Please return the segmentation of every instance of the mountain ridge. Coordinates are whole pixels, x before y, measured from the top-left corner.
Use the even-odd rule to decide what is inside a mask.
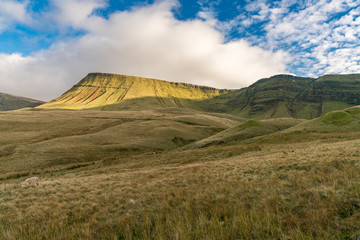
[[[325,113],[335,110],[339,110],[360,104],[360,74],[336,75],[325,75],[318,78],[301,77],[283,74],[261,79],[245,88],[239,89],[218,89],[213,87],[203,86],[187,83],[172,82],[148,78],[106,73],[90,73],[61,96],[38,107],[41,108],[80,109],[119,110],[135,109],[133,110],[167,107],[187,108],[209,112],[219,112],[235,114],[247,118],[262,119],[288,117],[310,119],[318,117]]]
[[[61,96],[41,106],[41,108],[85,109],[96,108],[107,110],[127,109],[126,105],[119,103],[128,100],[152,98],[141,104],[142,105],[161,107],[175,107],[196,108],[196,101],[213,98],[214,96],[219,95],[233,90],[225,90],[185,83],[170,82],[161,80],[114,74],[94,73],[90,73],[77,84]],[[115,107],[114,104],[121,104]]]

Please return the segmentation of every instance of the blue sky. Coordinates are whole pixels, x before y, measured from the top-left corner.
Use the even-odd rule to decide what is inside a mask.
[[[247,86],[261,78],[283,73],[314,77],[329,74],[360,72],[360,0],[286,0],[272,1],[264,0],[242,1],[220,0],[135,0],[0,0],[0,91],[46,100],[56,97],[76,83],[89,72],[110,72],[214,86],[220,88],[239,88]]]

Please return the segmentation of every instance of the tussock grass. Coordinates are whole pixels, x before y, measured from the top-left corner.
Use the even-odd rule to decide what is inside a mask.
[[[297,130],[276,133],[226,145],[219,145],[196,149],[177,148],[145,150],[121,147],[110,144],[106,151],[101,147],[108,145],[92,145],[91,157],[84,159],[80,156],[73,157],[74,162],[59,165],[56,158],[52,161],[45,161],[43,168],[35,169],[28,165],[25,158],[16,160],[8,157],[18,152],[21,144],[13,143],[14,149],[7,149],[11,154],[4,154],[0,159],[0,165],[5,167],[7,163],[16,163],[0,180],[0,239],[212,239],[356,239],[360,234],[360,166],[359,133],[355,131],[330,132],[314,132]],[[175,113],[168,114],[150,112],[134,115],[127,113],[128,118],[166,120],[189,127],[204,128],[225,126],[231,118],[203,116],[180,116]],[[39,187],[22,188],[20,184],[26,177],[37,175],[41,182]],[[121,113],[92,112],[98,117],[96,121],[106,121]],[[73,142],[69,141],[63,148],[71,149]],[[84,131],[81,137],[98,133]],[[55,112],[40,112],[34,113],[59,115]],[[37,155],[40,161],[47,160],[41,155]],[[234,122],[233,128],[237,128],[240,122]],[[61,112],[67,115],[71,118],[71,112]],[[78,136],[63,137],[68,140]],[[261,125],[273,123],[261,121]],[[79,152],[90,148],[82,148]]]
[[[254,149],[240,145],[174,152],[165,152],[157,154],[143,154],[129,157],[125,161],[109,164],[98,163],[63,175],[43,174],[40,187],[21,188],[18,179],[2,180],[0,184],[0,235],[2,239],[198,239],[340,239],[353,238],[360,234],[358,226],[360,215],[360,152],[357,148],[359,140],[332,143],[315,142],[284,145],[263,145],[261,149]],[[226,153],[242,149],[242,154],[229,157]]]

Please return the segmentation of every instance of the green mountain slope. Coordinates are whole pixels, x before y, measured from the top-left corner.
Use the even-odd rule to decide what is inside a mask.
[[[289,131],[300,131],[323,132],[337,132],[352,131],[356,131],[360,130],[360,107],[356,106],[342,110],[337,110],[329,112],[318,118],[310,121],[305,122],[294,127],[289,129]]]
[[[194,143],[189,144],[187,147],[194,147],[199,148],[217,145],[230,144],[234,144],[249,139],[259,136],[264,136],[272,133],[281,131],[297,125],[308,120],[289,118],[277,118],[279,119],[258,120],[248,120],[236,126],[225,130],[211,136],[207,138],[202,139]]]
[[[248,87],[246,91],[245,101],[238,111],[241,116],[262,119],[271,118],[288,117],[295,117],[294,110],[292,107],[292,103],[300,93],[304,92],[305,90],[315,79],[298,77],[287,75],[279,75],[260,80]]]
[[[246,88],[235,90],[225,90],[183,83],[169,82],[160,80],[113,74],[95,73],[90,73],[71,89],[58,98],[41,106],[41,108],[78,109],[129,110],[150,109],[168,107],[187,108],[209,112],[215,112],[230,113],[245,118],[259,119],[280,118],[295,118],[312,119],[334,110],[339,110],[360,104],[360,74],[342,75],[326,75],[317,79],[292,76],[288,75],[278,75],[260,80]]]
[[[314,110],[312,112],[312,116],[309,118],[313,118],[316,110],[316,117],[318,117],[325,113],[335,110],[342,109],[352,106],[360,104],[360,74],[351,74],[349,75],[326,75],[319,78],[315,81],[293,101],[292,107],[298,110],[298,112],[294,111],[296,117],[302,117],[301,110],[305,109],[304,108],[304,102],[312,106]]]
[[[21,97],[10,95],[11,94],[0,93],[0,111],[6,111],[19,109],[29,107],[35,107],[40,105],[44,103],[44,102],[32,99]]]

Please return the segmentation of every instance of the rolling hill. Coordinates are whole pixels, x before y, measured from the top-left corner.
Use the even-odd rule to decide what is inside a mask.
[[[64,110],[40,111],[27,111],[5,112],[0,115],[0,175],[15,171],[24,171],[29,168],[34,169],[51,168],[92,161],[104,160],[118,156],[122,157],[135,153],[152,152],[172,150],[210,136],[216,133],[237,125],[243,120],[230,115],[222,114],[209,114],[189,109],[168,108],[155,111],[69,111]]]
[[[286,118],[277,118],[279,119],[258,120],[248,120],[234,127],[228,128],[207,138],[202,139],[190,145],[195,148],[202,148],[211,146],[222,145],[226,145],[238,143],[246,140],[254,138],[258,136],[266,136],[269,134],[281,131],[297,125],[307,120],[302,119]]]
[[[311,120],[284,118],[261,120],[247,120],[235,115],[220,113],[209,113],[179,107],[136,111],[106,111],[96,110],[76,111],[60,110],[12,111],[0,113],[0,239],[178,239],[210,239],[356,239],[359,234],[360,199],[360,150],[360,108],[356,107],[333,111]],[[38,176],[41,182],[40,186],[20,187],[25,178]]]
[[[8,94],[4,93],[0,93],[0,111],[6,111],[13,110],[30,107],[35,107],[40,105],[44,103],[44,102],[37,100],[21,97],[15,96]]]
[[[360,74],[342,75],[326,75],[319,78],[307,78],[288,75],[278,75],[260,80],[246,88],[235,90],[220,89],[183,83],[169,82],[160,80],[121,75],[100,73],[90,73],[76,85],[61,96],[39,107],[46,109],[84,109],[107,110],[131,110],[152,109],[166,107],[186,108],[209,112],[218,112],[234,114],[246,118],[260,119],[279,118],[295,118],[312,119],[334,110],[340,110],[360,104]]]

